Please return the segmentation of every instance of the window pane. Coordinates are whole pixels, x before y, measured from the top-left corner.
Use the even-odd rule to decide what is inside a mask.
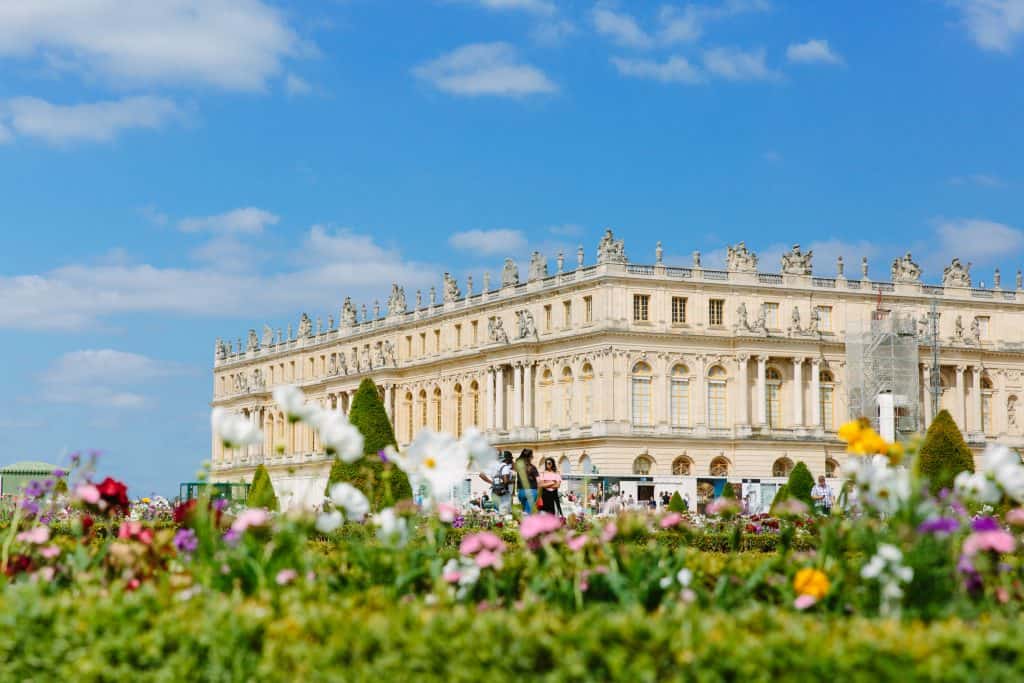
[[[779,392],[781,387],[777,384],[767,384],[765,388],[766,390],[766,414],[768,426],[773,427],[781,426]]]
[[[708,397],[708,423],[711,428],[726,428],[726,399],[725,392],[726,386],[724,382],[710,382],[707,389]]]
[[[632,407],[633,425],[644,426],[650,425],[650,391],[651,389],[650,378],[646,378],[634,377],[632,384]]]
[[[833,391],[833,387],[829,386],[824,386],[820,388],[820,402],[821,426],[826,430],[830,431],[834,429]]]
[[[671,414],[671,425],[677,427],[685,427],[689,425],[689,417],[688,413],[689,405],[689,383],[685,380],[673,380],[671,384],[670,410]]]

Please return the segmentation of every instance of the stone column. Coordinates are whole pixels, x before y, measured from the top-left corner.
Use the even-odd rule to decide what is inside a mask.
[[[498,366],[495,370],[495,429],[500,431],[504,430],[506,422],[504,381],[504,370],[503,366]]]
[[[394,424],[393,402],[394,386],[390,384],[385,386],[385,395],[384,400],[386,413],[390,421]]]
[[[484,374],[485,380],[484,384],[485,396],[484,427],[486,432],[494,428],[494,377],[492,368],[487,368]]]
[[[803,410],[803,364],[805,359],[800,357],[796,357],[792,359],[793,367],[793,417],[792,421],[795,428],[802,428],[804,425]]]
[[[412,398],[412,405],[411,403],[412,417],[413,433],[409,435],[410,440],[413,439],[416,433],[420,428],[420,399],[418,387],[414,386],[411,388]]]
[[[971,366],[972,376],[972,408],[971,427],[968,431],[980,434],[984,434],[984,428],[981,420],[982,416],[982,405],[981,382],[982,367],[978,365]]]
[[[532,363],[528,362],[523,366],[524,380],[523,417],[525,427],[534,427],[534,401],[533,394],[534,372],[534,367]]]
[[[966,408],[966,402],[964,378],[964,373],[966,369],[966,365],[957,365],[955,369],[956,371],[956,402],[954,416],[962,432],[967,433]]]
[[[810,383],[811,389],[810,402],[811,426],[815,429],[820,429],[822,425],[820,387],[820,360],[816,358],[811,358],[811,372]],[[835,395],[832,400],[835,400]]]
[[[763,427],[766,423],[766,370],[767,356],[758,356],[757,363],[757,375],[756,408],[757,424]]]
[[[704,429],[708,423],[707,390],[707,383],[706,379],[707,371],[707,365],[705,356],[701,355],[696,358],[696,380],[695,394],[692,398],[695,409],[693,424],[700,429]]]
[[[924,410],[923,409],[924,422],[922,431],[927,430],[933,418],[932,411],[931,388],[931,366],[926,363],[923,367],[923,379],[922,384],[923,388]]]
[[[742,426],[749,426],[749,409],[748,364],[749,356],[741,353],[738,357],[738,391],[739,395],[737,417],[738,424]]]
[[[523,366],[520,362],[512,366],[514,384],[512,406],[510,425],[513,429],[522,426],[523,404]]]

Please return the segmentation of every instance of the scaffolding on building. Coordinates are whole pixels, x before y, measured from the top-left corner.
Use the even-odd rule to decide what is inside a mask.
[[[920,423],[921,402],[919,364],[919,339],[916,320],[912,313],[903,314],[878,307],[867,321],[848,321],[846,336],[848,403],[851,418],[867,417],[882,437],[891,440],[906,437],[918,431]]]

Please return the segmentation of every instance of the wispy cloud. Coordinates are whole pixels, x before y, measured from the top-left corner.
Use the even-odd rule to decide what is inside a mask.
[[[202,217],[196,217],[184,218],[178,222],[178,228],[184,232],[202,232],[256,234],[261,233],[267,226],[276,225],[280,220],[278,216],[268,211],[254,207],[245,207],[236,209],[220,214]]]
[[[306,81],[293,73],[289,73],[285,79],[285,91],[290,96],[303,96],[313,93],[313,87]]]
[[[704,82],[705,78],[700,68],[693,65],[685,58],[680,56],[674,56],[661,63],[655,60],[612,57],[611,61],[621,75],[655,80],[665,83],[675,83],[696,84]]]
[[[591,12],[591,20],[596,31],[621,47],[640,49],[649,49],[653,47],[695,42],[702,36],[708,24],[749,13],[765,12],[771,9],[770,3],[765,0],[728,0],[716,5],[702,5],[690,4],[680,7],[665,4],[659,9],[653,27],[645,30],[636,17],[609,0],[604,0],[596,5]]]
[[[966,28],[969,36],[974,43],[983,50],[1007,54],[1011,53],[1017,41],[1024,32],[1024,0],[950,0],[951,4],[960,10],[963,24]]]
[[[705,69],[715,76],[726,80],[737,81],[774,81],[781,79],[781,74],[769,68],[766,63],[766,52],[762,49],[744,51],[736,48],[720,47],[707,50],[703,53],[703,60]]]
[[[472,4],[488,10],[497,11],[521,11],[534,14],[543,15],[550,15],[555,14],[557,10],[555,4],[547,0],[455,0],[464,4]]]
[[[978,173],[961,176],[955,176],[949,179],[949,184],[954,186],[973,185],[991,188],[1001,188],[1006,186],[1006,182],[998,176],[991,174]]]
[[[4,125],[8,128],[11,140],[16,136],[39,139],[51,145],[60,146],[84,142],[108,142],[124,131],[134,129],[158,129],[175,119],[182,117],[183,113],[174,102],[166,98],[150,96],[134,96],[116,100],[70,105],[53,104],[35,97],[15,97],[0,104],[0,141],[2,141]]]
[[[475,252],[486,255],[518,252],[526,248],[527,241],[523,231],[512,229],[497,229],[487,230],[475,229],[452,234],[449,238],[449,245],[456,249]]]
[[[461,96],[485,96],[518,97],[529,95],[555,92],[558,88],[541,70],[531,65],[521,62],[514,47],[507,43],[498,42],[465,45],[413,69],[413,75],[443,92]]]
[[[844,59],[832,49],[827,40],[812,39],[802,43],[794,43],[789,45],[786,52],[787,59],[791,62],[796,63],[811,64],[816,63],[823,64],[840,65],[844,64]]]
[[[149,381],[188,370],[176,364],[156,360],[140,354],[108,349],[91,349],[66,353],[59,357],[45,370],[40,378],[41,399],[45,401],[55,403],[73,403],[91,405],[101,408],[132,409],[144,407],[150,400],[142,389]]]
[[[596,31],[621,47],[648,48],[653,46],[655,41],[650,35],[642,29],[636,19],[630,14],[618,11],[609,6],[600,4],[592,10],[591,18]]]
[[[969,219],[936,219],[935,224],[939,240],[938,249],[944,261],[956,255],[963,260],[983,265],[993,263],[1024,248],[1024,232],[1009,225],[985,219],[973,218]]]
[[[543,46],[554,46],[562,44],[565,40],[577,33],[578,29],[574,23],[566,19],[555,18],[555,19],[543,21],[537,24],[530,32],[530,38],[536,43]]]

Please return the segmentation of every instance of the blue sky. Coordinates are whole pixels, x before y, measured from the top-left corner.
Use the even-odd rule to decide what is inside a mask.
[[[1024,0],[921,0],[845,3],[721,0],[709,3],[524,0],[363,0],[274,3],[264,0],[93,0],[70,7],[56,0],[13,0],[0,4],[0,344],[4,385],[0,406],[0,462],[61,459],[74,449],[101,448],[106,471],[126,478],[135,493],[174,493],[208,455],[213,340],[297,322],[300,312],[335,317],[345,295],[372,306],[396,278],[410,291],[439,284],[443,270],[481,282],[484,269],[496,274],[505,255],[525,260],[533,249],[574,258],[576,244],[584,243],[588,263],[606,225],[625,238],[630,259],[650,263],[659,239],[669,261],[688,263],[692,250],[702,250],[706,264],[720,262],[726,244],[745,239],[772,271],[784,246],[797,242],[816,251],[816,271],[831,275],[840,253],[854,272],[862,254],[871,259],[873,277],[886,278],[891,259],[909,249],[932,281],[953,255],[972,262],[974,280],[989,283],[997,266],[1007,286],[1024,259]]]

